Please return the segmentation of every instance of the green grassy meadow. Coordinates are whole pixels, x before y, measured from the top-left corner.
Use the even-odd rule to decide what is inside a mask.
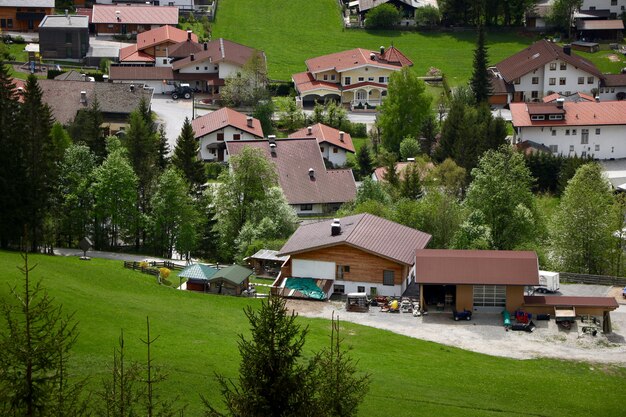
[[[214,372],[236,378],[240,358],[237,349],[238,334],[248,335],[248,324],[243,313],[244,306],[259,306],[260,300],[184,292],[155,284],[152,277],[123,268],[120,262],[95,259],[87,262],[72,258],[30,255],[31,264],[38,264],[30,277],[41,281],[57,302],[63,304],[65,311],[74,311],[80,333],[78,341],[73,350],[72,369],[77,375],[90,377],[90,388],[97,388],[106,371],[119,335],[120,329],[124,329],[128,358],[142,361],[146,355],[138,338],[144,337],[146,316],[150,317],[153,336],[161,335],[152,350],[155,362],[169,378],[160,388],[163,394],[178,395],[190,404],[185,416],[200,416],[202,409],[199,393],[218,403],[219,395]],[[542,359],[523,361],[487,356],[349,323],[342,323],[346,346],[352,346],[352,356],[360,361],[360,368],[371,374],[371,388],[360,410],[360,416],[403,417],[428,416],[623,416],[626,369],[612,366]],[[17,266],[22,263],[18,253],[0,252],[0,298],[6,299],[9,287],[21,283]],[[310,329],[305,348],[306,356],[328,344],[329,329],[328,320],[299,318],[299,322]]]
[[[358,47],[376,50],[381,46],[395,45],[414,62],[414,69],[418,75],[424,75],[431,66],[441,69],[452,86],[467,83],[470,76],[476,35],[474,31],[446,32],[384,31],[370,31],[358,29],[343,29],[341,22],[339,7],[334,0],[309,1],[305,0],[220,0],[212,37],[223,37],[253,47],[264,50],[267,56],[270,78],[289,81],[293,73],[306,71],[304,61],[309,58]],[[531,44],[539,35],[513,31],[493,31],[487,34],[490,63],[494,64]],[[604,72],[617,72],[624,64],[610,62],[606,57],[606,50],[595,54],[580,54],[590,59]]]

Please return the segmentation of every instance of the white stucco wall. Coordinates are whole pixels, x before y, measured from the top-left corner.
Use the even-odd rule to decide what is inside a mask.
[[[292,208],[296,211],[296,214],[300,216],[324,214],[324,209],[323,204],[312,204],[312,210],[302,210],[302,205],[300,204],[291,204]]]
[[[528,127],[518,128],[515,140],[522,141],[530,140],[542,144],[546,146],[557,145],[557,153],[566,156],[583,155],[592,156],[596,159],[626,158],[626,125],[606,125],[602,126],[586,126],[538,127]],[[583,129],[589,129],[588,144],[581,144],[581,138]],[[596,129],[601,129],[598,135]]]
[[[371,289],[376,287],[376,294],[379,296],[401,296],[403,292],[401,285],[388,286],[380,284],[376,284],[369,282],[347,281],[339,280],[333,281],[333,286],[330,291],[328,295],[332,295],[335,285],[344,285],[344,294],[346,294],[354,292],[358,292],[359,287],[364,287],[365,292],[369,295],[371,294]]]
[[[611,13],[615,13],[619,17],[622,12],[626,9],[626,0],[617,0],[615,5],[611,5],[611,0],[583,0],[583,5],[581,10],[589,10],[593,8],[597,10],[610,10]]]
[[[228,126],[223,129],[211,133],[200,138],[200,157],[202,160],[209,161],[218,160],[218,153],[216,149],[214,155],[211,151],[211,149],[207,149],[207,145],[218,143],[224,143],[233,140],[233,135],[238,134],[242,135],[240,140],[254,140],[259,138],[253,135],[248,132],[233,128],[232,126]],[[217,141],[217,133],[224,133],[224,141]],[[228,161],[228,155],[225,148],[224,151],[224,161]]]
[[[567,92],[573,94],[578,92],[590,94],[592,89],[598,86],[598,78],[587,72],[577,68],[566,62],[566,69],[562,71],[561,66],[562,61],[558,60],[551,61],[556,64],[556,69],[550,71],[550,62],[543,67],[522,76],[519,84],[514,84],[515,92],[524,92],[524,101],[532,101],[532,91],[538,91],[538,98],[539,100],[551,91],[563,94]],[[578,77],[584,77],[584,84],[578,84]],[[532,81],[533,76],[538,78],[538,83],[533,85]],[[560,78],[565,78],[565,85],[560,85]],[[550,86],[550,78],[554,78],[555,84]],[[593,77],[592,84],[588,83],[588,77]]]
[[[213,63],[208,59],[203,60],[195,60],[191,62],[186,66],[180,69],[179,73],[214,73],[218,72],[219,66],[218,64]]]
[[[241,70],[241,67],[237,65],[230,63],[226,62],[222,62],[219,64],[219,68],[218,70],[219,74],[219,78],[225,79],[229,76],[233,76],[237,74],[237,72]]]
[[[321,143],[320,146],[320,150],[323,158],[327,159],[331,162],[336,166],[344,166],[346,162],[347,156],[347,152],[343,149],[335,146],[328,143]],[[336,153],[334,152],[335,148],[337,151]]]
[[[610,101],[617,100],[617,94],[620,92],[624,92],[626,95],[626,86],[622,86],[618,87],[603,87],[599,88],[599,96],[601,101]]]

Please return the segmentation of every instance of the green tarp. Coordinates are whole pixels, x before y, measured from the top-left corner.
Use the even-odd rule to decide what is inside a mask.
[[[295,290],[299,292],[304,296],[313,299],[321,300],[325,300],[326,297],[324,293],[317,285],[314,279],[310,278],[287,278],[285,284],[285,288]]]

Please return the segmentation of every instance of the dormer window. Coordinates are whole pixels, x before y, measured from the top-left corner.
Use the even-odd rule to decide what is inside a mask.
[[[545,120],[545,116],[543,115],[531,115],[531,120],[536,121],[538,121]]]
[[[554,114],[556,115],[549,115],[549,120],[563,120],[563,115],[559,114]]]

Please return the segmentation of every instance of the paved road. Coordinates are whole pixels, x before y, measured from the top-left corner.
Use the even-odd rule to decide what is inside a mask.
[[[87,252],[88,257],[113,260],[141,262],[142,261],[159,261],[168,260],[178,264],[185,265],[185,262],[178,259],[170,259],[146,256],[147,255],[138,255],[91,250]],[[83,256],[83,251],[78,249],[54,248],[54,254],[61,256]]]
[[[185,117],[192,118],[192,104],[191,100],[173,100],[169,95],[155,94],[152,101],[151,106],[152,110],[157,114],[159,123],[164,123],[170,149],[172,153],[176,144],[176,140],[182,128]],[[201,109],[196,109],[196,117],[209,113],[209,110]]]
[[[560,283],[560,295],[569,296],[591,296],[602,297],[607,296],[609,292],[612,287],[610,286],[597,285],[575,284],[568,284]]]

